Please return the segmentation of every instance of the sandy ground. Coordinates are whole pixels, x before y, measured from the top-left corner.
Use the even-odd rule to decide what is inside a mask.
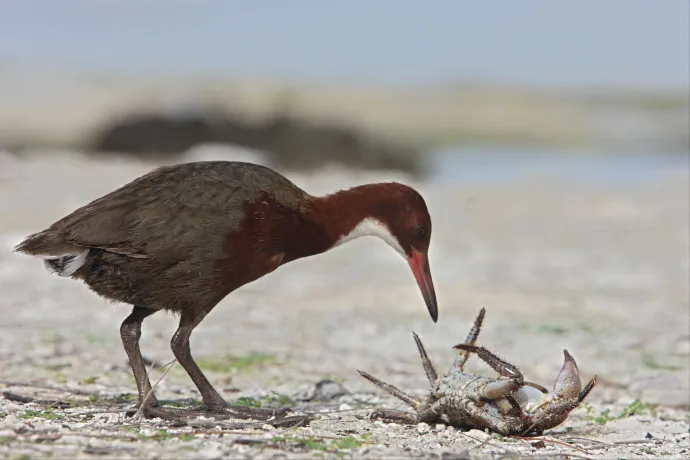
[[[151,166],[121,161],[98,162],[70,156],[19,160],[0,153],[0,390],[38,398],[70,401],[68,408],[0,399],[0,458],[352,458],[493,458],[525,455],[593,458],[686,457],[689,451],[689,234],[688,171],[672,171],[656,182],[594,184],[534,176],[503,183],[414,183],[425,197],[434,221],[431,260],[440,306],[439,324],[432,324],[407,265],[386,244],[371,238],[357,240],[323,255],[295,262],[228,296],[192,335],[192,350],[227,399],[267,404],[272,397],[317,415],[308,427],[277,429],[268,426],[242,429],[172,428],[159,420],[133,421],[123,415],[136,389],[119,338],[119,326],[129,307],[108,305],[80,283],[48,274],[39,260],[11,253],[11,248],[24,236],[45,227],[69,211],[147,171]],[[481,342],[520,367],[527,378],[550,387],[562,364],[562,350],[567,348],[578,361],[583,380],[597,373],[599,381],[586,404],[544,437],[530,440],[499,437],[474,430],[466,433],[440,426],[388,425],[366,419],[373,406],[402,407],[355,372],[363,369],[420,396],[427,387],[411,334],[416,330],[442,370],[454,359],[451,346],[462,340],[481,306],[488,310]],[[169,341],[175,329],[175,318],[160,313],[144,322],[142,344],[144,355],[163,364],[172,360]],[[332,171],[317,176],[289,175],[311,193],[322,193],[362,182],[406,178],[391,174],[360,174]],[[158,398],[183,404],[200,397],[178,364],[158,383]],[[306,402],[324,378],[340,382],[347,394]],[[473,357],[468,369],[487,374],[492,371]],[[153,369],[154,382],[163,373]]]

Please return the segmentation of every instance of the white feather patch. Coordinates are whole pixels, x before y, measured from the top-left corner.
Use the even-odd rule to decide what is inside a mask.
[[[68,277],[74,274],[79,268],[83,266],[86,260],[89,251],[88,249],[79,253],[71,253],[60,256],[50,255],[36,255],[44,260],[47,267],[56,274],[63,277]]]
[[[61,259],[65,257],[77,256],[81,254],[82,253],[76,252],[68,252],[70,253],[58,254],[30,254],[33,256],[43,260],[57,260]]]
[[[67,277],[72,275],[75,272],[82,266],[83,266],[86,260],[89,250],[85,250],[65,264],[65,268],[61,274],[61,276]]]
[[[377,219],[373,218],[365,218],[350,232],[340,237],[336,242],[333,247],[338,246],[346,242],[365,236],[375,236],[381,239],[385,242],[397,252],[404,257],[406,257],[405,253],[398,240],[390,231],[387,226]]]

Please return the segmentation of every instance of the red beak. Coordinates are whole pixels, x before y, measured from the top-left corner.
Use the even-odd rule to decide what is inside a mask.
[[[438,317],[438,312],[436,296],[429,266],[428,256],[412,248],[412,255],[408,258],[408,262],[417,282],[427,306],[429,312],[433,321],[437,323]]]

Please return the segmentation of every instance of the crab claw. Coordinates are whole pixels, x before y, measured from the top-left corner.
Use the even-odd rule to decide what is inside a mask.
[[[565,421],[570,411],[574,410],[588,395],[596,383],[596,375],[582,388],[578,367],[574,359],[567,350],[564,350],[564,364],[554,384],[552,396],[540,395],[535,390],[530,388],[530,392],[525,391],[528,387],[524,386],[515,394],[522,399],[516,399],[519,405],[524,408],[532,416],[532,423],[522,432],[523,436],[532,431],[539,433],[556,426]]]
[[[582,386],[577,365],[574,359],[567,350],[564,350],[564,364],[554,383],[553,392],[555,397],[565,399],[570,399],[577,398],[581,390]]]
[[[548,395],[541,393],[530,386],[523,386],[514,396],[519,405],[529,412],[535,412],[544,406],[559,404],[569,401],[576,401],[581,391],[581,382],[577,365],[574,359],[567,350],[564,350],[564,363],[562,368],[555,381],[552,394]]]

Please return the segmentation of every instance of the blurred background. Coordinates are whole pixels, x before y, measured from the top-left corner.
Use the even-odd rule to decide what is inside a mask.
[[[605,2],[477,2],[385,0],[374,2],[356,0],[340,3],[305,0],[294,2],[146,1],[29,1],[1,1],[0,26],[0,148],[16,154],[74,149],[96,155],[123,154],[157,160],[192,152],[201,156],[221,152],[198,146],[235,146],[235,154],[260,152],[264,159],[284,168],[313,169],[331,163],[364,168],[396,169],[417,175],[450,178],[554,161],[556,155],[570,167],[583,161],[572,154],[606,153],[609,159],[586,160],[610,169],[626,164],[647,171],[669,162],[688,161],[688,1],[613,0]]]
[[[78,382],[97,374],[103,392],[135,392],[117,328],[130,310],[107,306],[84,286],[49,274],[38,260],[12,253],[13,245],[78,207],[150,170],[156,164],[207,159],[240,159],[271,165],[311,193],[320,194],[368,181],[401,180],[421,190],[434,221],[430,261],[439,301],[440,320],[432,324],[407,264],[381,241],[363,238],[316,257],[296,261],[228,296],[192,336],[192,350],[227,397],[330,376],[353,388],[373,390],[355,371],[361,368],[408,389],[426,388],[410,331],[418,332],[443,369],[452,358],[450,347],[465,336],[480,306],[488,308],[482,342],[521,367],[529,379],[550,387],[561,366],[564,347],[576,357],[584,380],[596,372],[600,379],[590,399],[617,414],[635,397],[649,403],[683,408],[687,425],[690,353],[689,64],[689,4],[687,0],[476,1],[438,0],[148,1],[0,0],[0,356],[6,377]],[[172,359],[169,343],[177,319],[159,314],[144,322],[143,355],[164,363]],[[185,373],[174,371],[159,386],[161,394],[198,396]],[[235,372],[228,356],[258,356],[244,372]],[[638,433],[668,429],[656,418],[629,429]]]

